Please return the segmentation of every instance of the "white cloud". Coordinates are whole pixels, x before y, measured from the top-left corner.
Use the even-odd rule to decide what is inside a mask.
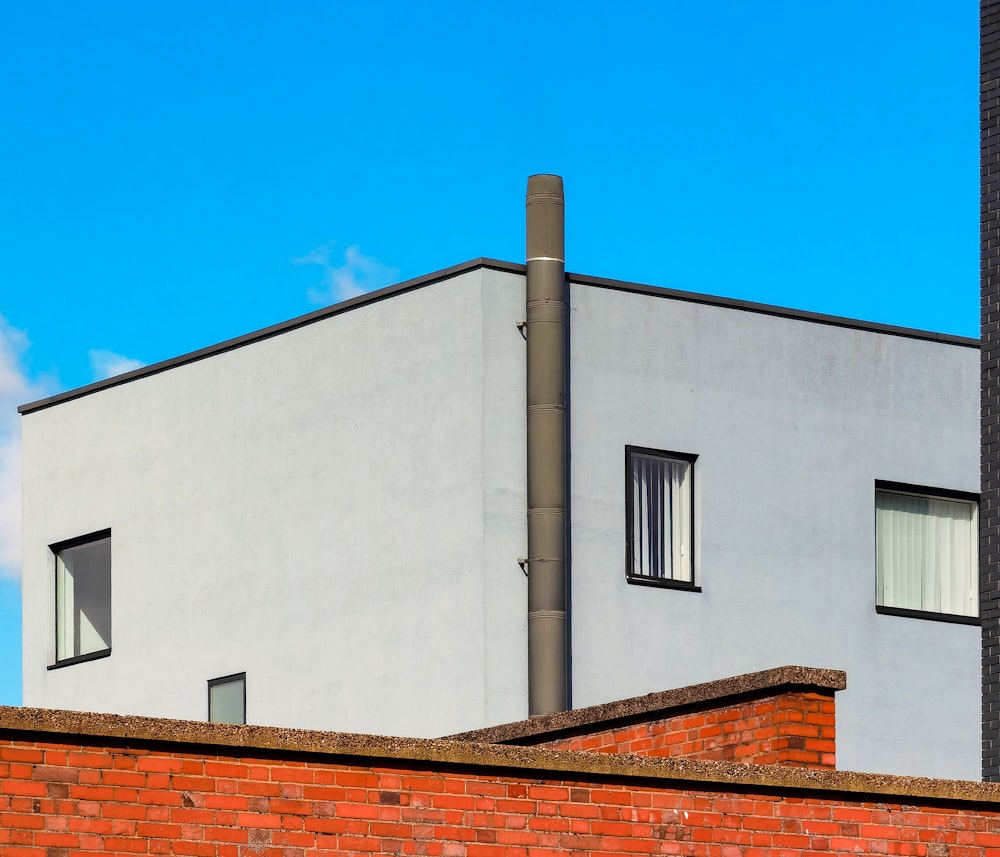
[[[94,381],[99,381],[143,367],[145,363],[107,350],[97,349],[92,349],[88,351]]]
[[[20,417],[16,410],[19,405],[54,394],[58,387],[54,377],[32,378],[23,360],[31,343],[26,333],[13,327],[0,314],[0,577],[19,579],[21,562],[21,448]],[[145,365],[139,361],[104,350],[95,349],[88,352],[95,381],[138,368]]]
[[[0,314],[0,577],[19,578],[21,559],[21,462],[20,417],[16,410],[18,405],[47,396],[53,392],[54,385],[51,381],[31,380],[23,363],[23,357],[30,344],[25,332],[13,328]]]
[[[399,279],[399,270],[385,265],[376,259],[363,254],[357,245],[348,246],[343,255],[343,264],[336,264],[333,257],[333,242],[328,242],[312,250],[303,256],[290,260],[297,265],[318,265],[324,270],[322,283],[307,290],[310,302],[322,305],[339,302],[391,284]]]

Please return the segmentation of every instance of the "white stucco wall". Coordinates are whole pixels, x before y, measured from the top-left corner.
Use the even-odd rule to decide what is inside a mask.
[[[516,560],[526,555],[526,398],[525,343],[516,325],[525,317],[524,277],[485,269],[483,273],[483,467],[484,471],[483,522],[485,567],[484,624],[486,635],[484,683],[487,725],[518,720],[527,716],[527,580]]]
[[[484,507],[484,416],[501,402],[484,398],[486,369],[498,388],[494,361],[523,354],[523,344],[511,318],[505,351],[484,334],[482,272],[475,271],[202,360],[33,413],[24,417],[24,704],[202,719],[206,716],[207,679],[246,670],[248,719],[255,723],[413,735],[436,735],[486,724],[487,677],[500,669],[499,686],[512,698],[495,707],[511,718],[520,716],[512,667],[486,660],[486,646],[517,651],[523,629],[494,617],[523,596],[524,581],[515,563],[487,563],[483,542],[517,538],[488,528]],[[47,671],[53,660],[51,543],[110,526],[113,545],[113,647],[109,658]],[[505,522],[500,500],[488,504],[490,518]],[[502,395],[517,399],[519,383]]]
[[[849,690],[838,695],[838,766],[847,769],[978,779],[980,760],[980,636],[978,627],[875,614],[874,482],[884,480],[978,492],[978,350],[576,284],[571,289],[574,704],[580,706],[784,664],[845,669]],[[624,451],[627,444],[695,454],[695,558],[700,593],[629,585],[624,578]]]
[[[516,561],[525,555],[524,343],[515,323],[524,318],[524,277],[483,268],[226,352],[24,416],[24,704],[202,719],[206,714],[207,679],[245,670],[251,723],[431,736],[522,718],[526,713],[526,581]],[[790,663],[847,670],[849,689],[837,697],[840,768],[979,778],[979,630],[975,627],[879,615],[874,612],[874,483],[876,479],[978,491],[978,353],[975,349],[574,283],[571,289],[571,458],[573,702],[581,706]],[[629,585],[624,579],[624,449],[629,444],[696,454],[695,549],[698,593]],[[113,653],[108,658],[48,671],[54,657],[52,543],[111,527],[113,544]]]

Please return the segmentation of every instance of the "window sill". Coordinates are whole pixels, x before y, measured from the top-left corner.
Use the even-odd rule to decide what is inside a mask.
[[[662,578],[645,577],[633,575],[626,575],[626,582],[629,584],[694,592],[701,592],[703,588],[691,582]]]
[[[959,624],[973,625],[978,626],[982,624],[979,617],[934,612],[930,611],[917,610],[880,605],[876,605],[875,609],[878,614],[895,616]]]
[[[47,666],[47,670],[52,670],[100,659],[107,657],[111,655],[111,648],[108,648],[58,661],[55,663]]]

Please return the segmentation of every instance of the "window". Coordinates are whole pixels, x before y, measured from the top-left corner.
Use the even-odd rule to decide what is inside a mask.
[[[109,655],[111,648],[111,536],[110,529],[50,546],[55,558],[55,583],[56,667]]]
[[[627,481],[626,512],[627,545],[626,554],[626,577],[631,582],[698,590],[694,583],[693,544],[693,456],[626,446],[626,477]]]
[[[876,608],[878,612],[973,623],[978,623],[978,520],[976,495],[956,492],[946,492],[892,483],[876,483],[875,500],[876,562]]]
[[[244,724],[246,720],[246,672],[208,680],[208,720],[214,722],[236,724]]]

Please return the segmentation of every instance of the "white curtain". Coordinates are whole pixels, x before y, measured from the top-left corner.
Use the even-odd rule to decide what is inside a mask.
[[[978,616],[978,529],[975,503],[876,490],[876,530],[877,596],[879,605],[967,616]]]
[[[691,515],[690,462],[632,453],[632,566],[631,575],[692,582],[691,543]]]

